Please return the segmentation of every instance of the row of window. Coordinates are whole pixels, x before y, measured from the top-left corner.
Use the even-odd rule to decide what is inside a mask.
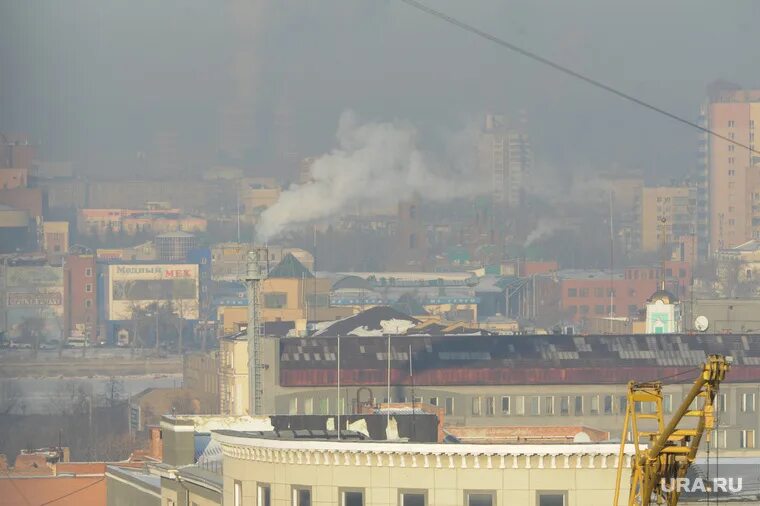
[[[588,297],[590,293],[590,288],[568,288],[567,293],[568,297]],[[609,297],[615,295],[614,289],[607,289],[605,292],[605,288],[598,287],[594,289],[594,297],[600,298],[601,297]]]
[[[606,395],[585,396],[579,395],[547,396],[472,396],[471,416],[488,416],[503,415],[526,416],[557,415],[568,416],[625,414],[627,407],[627,395]],[[305,398],[301,407],[298,397],[290,397],[288,410],[290,415],[303,414],[309,415],[316,414],[329,415],[336,400],[328,398]],[[428,404],[435,406],[442,405],[447,416],[456,415],[454,397],[443,398],[443,405],[439,397],[415,397],[413,401],[421,404],[427,400]],[[756,395],[753,391],[741,394],[740,412],[745,413],[754,413],[756,409]],[[714,408],[719,412],[727,412],[727,393],[717,394]],[[673,409],[673,394],[663,394],[662,404],[664,413],[671,413]],[[637,403],[636,412],[651,413],[655,411],[655,403]],[[347,407],[345,398],[341,398],[341,414],[345,414]],[[403,403],[412,402],[411,398],[397,399]]]
[[[472,415],[477,416],[510,415],[527,416],[552,415],[568,415],[573,414],[577,416],[586,414],[595,415],[606,414],[604,415],[625,414],[627,407],[627,396],[602,395],[582,396],[567,396],[502,396],[498,413],[496,405],[497,398],[476,396],[472,400]],[[756,408],[756,394],[751,392],[741,394],[741,413],[754,413]],[[719,412],[727,412],[727,394],[718,394],[715,403],[715,409]],[[663,394],[662,404],[664,413],[672,413],[673,407],[673,394]],[[654,403],[637,403],[635,408],[636,412],[653,413],[656,407]],[[697,400],[693,404],[695,409]]]
[[[616,305],[606,305],[594,305],[594,314],[601,315],[613,314],[616,313]],[[579,313],[583,315],[589,314],[590,310],[590,305],[581,305],[579,306],[571,305],[567,307],[570,314],[574,315]],[[632,305],[628,307],[629,313],[636,312],[638,306]]]
[[[463,493],[463,505],[468,506],[492,506],[496,504],[497,492],[489,490],[468,490]],[[398,506],[428,506],[428,491],[424,489],[399,489],[398,494]],[[567,491],[537,491],[536,496],[536,506],[567,506]],[[365,506],[365,490],[358,488],[339,488],[339,506]],[[291,506],[312,506],[312,487],[293,485],[291,489]],[[272,485],[265,483],[258,483],[255,498],[255,506],[272,506]],[[234,481],[233,502],[234,506],[245,506],[241,481]]]
[[[292,396],[289,400],[288,413],[291,415],[301,414],[312,415],[312,414],[325,415],[333,413],[330,408],[335,406],[335,399],[325,398],[320,398],[316,399],[309,397],[303,399],[303,403],[299,405],[299,398]],[[442,406],[446,415],[454,415],[454,397],[445,397]],[[421,397],[414,397],[414,399],[404,397],[399,399],[391,399],[391,402],[396,402],[409,403],[413,402],[421,404],[425,402],[425,399]],[[438,397],[431,397],[427,399],[428,404],[435,406],[439,406],[440,401]],[[346,398],[341,398],[341,414],[346,414],[347,410],[347,405]],[[356,400],[352,398],[353,408],[353,412],[357,412]],[[383,398],[381,402],[385,403],[389,402],[387,398]]]
[[[736,435],[738,436],[738,447],[742,449],[756,449],[756,437],[755,430],[748,429],[746,430],[739,430]],[[709,444],[714,448],[724,449],[727,448],[727,430],[714,430]]]

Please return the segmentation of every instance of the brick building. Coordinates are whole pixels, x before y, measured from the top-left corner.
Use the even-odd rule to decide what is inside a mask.
[[[65,337],[89,338],[90,342],[94,342],[97,338],[98,320],[97,299],[96,264],[95,256],[91,254],[75,255],[71,254],[66,257],[64,265],[64,327],[68,333]]]
[[[661,269],[654,267],[631,267],[622,272],[596,271],[590,270],[566,270],[558,272],[561,308],[570,320],[579,324],[585,318],[605,316],[626,316],[636,314],[650,296],[658,287],[658,281],[661,277]]]

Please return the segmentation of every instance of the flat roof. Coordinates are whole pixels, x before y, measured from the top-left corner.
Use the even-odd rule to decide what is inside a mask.
[[[493,456],[533,455],[540,456],[581,455],[617,455],[620,450],[620,443],[607,443],[517,444],[512,445],[490,444],[454,444],[444,443],[390,442],[366,440],[292,440],[277,438],[260,437],[255,434],[235,431],[215,431],[212,437],[217,440],[224,446],[252,447],[264,449],[297,450],[312,452],[328,452],[333,451],[346,452],[387,454],[391,453],[431,455],[474,456],[480,455]],[[626,455],[635,455],[634,444],[625,444],[624,449]]]

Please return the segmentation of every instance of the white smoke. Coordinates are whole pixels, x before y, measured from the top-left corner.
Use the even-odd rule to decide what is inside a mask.
[[[554,232],[563,228],[563,224],[559,220],[549,219],[540,219],[534,229],[528,235],[524,243],[524,248],[529,246],[538,240],[548,236]]]
[[[449,166],[443,171],[443,164],[433,164],[430,156],[417,147],[417,130],[407,123],[360,123],[354,113],[349,111],[342,114],[337,131],[338,148],[316,159],[312,166],[312,182],[293,186],[281,194],[277,202],[262,213],[256,232],[258,242],[269,241],[293,226],[330,218],[350,209],[359,208],[389,208],[416,195],[423,199],[440,201],[470,195],[482,190],[471,164],[466,177]],[[436,165],[435,172],[430,165]]]

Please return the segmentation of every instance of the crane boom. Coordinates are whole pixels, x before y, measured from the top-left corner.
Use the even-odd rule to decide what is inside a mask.
[[[624,449],[628,438],[632,441],[636,451],[631,463],[631,478],[627,506],[647,506],[654,504],[677,505],[680,492],[677,487],[663,487],[663,483],[671,483],[672,479],[684,478],[697,453],[702,438],[706,430],[708,441],[715,422],[714,398],[731,364],[731,357],[711,354],[702,366],[698,377],[667,424],[664,420],[662,386],[660,381],[638,383],[633,381],[628,384],[626,412],[617,471],[615,499],[614,505],[618,506],[621,492],[622,470],[625,464]],[[696,420],[687,426],[684,422],[688,419]],[[649,423],[651,430],[640,430]]]

